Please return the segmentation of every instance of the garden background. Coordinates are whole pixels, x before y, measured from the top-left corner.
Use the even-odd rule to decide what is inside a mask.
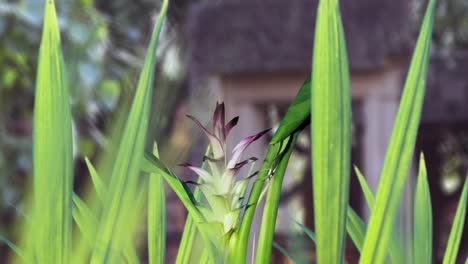
[[[186,112],[197,116],[206,124],[217,101],[226,101],[228,116],[240,115],[239,127],[234,131],[233,142],[245,135],[276,125],[309,72],[317,0],[237,0],[172,0],[161,41],[154,95],[150,136],[163,143],[161,156],[173,166],[191,160],[196,164],[206,145],[202,136],[185,117]],[[154,20],[161,3],[155,0],[64,0],[57,3],[65,57],[71,86],[75,153],[75,190],[81,192],[88,176],[84,156],[97,160],[121,111],[125,110],[132,95]],[[350,63],[353,104],[353,162],[361,168],[375,189],[386,148],[425,3],[415,0],[343,1],[342,8]],[[433,48],[422,122],[419,133],[416,153],[425,151],[434,215],[434,255],[438,260],[442,257],[468,164],[468,38],[468,0],[444,0],[438,4],[433,39]],[[36,0],[0,0],[0,232],[8,236],[14,234],[15,221],[22,215],[22,202],[31,173],[32,159],[32,114],[38,50],[42,28],[43,2]],[[311,242],[302,238],[294,219],[313,227],[313,218],[310,170],[309,137],[305,132],[297,147],[285,182],[277,230],[277,242],[292,249],[313,248]],[[168,189],[168,264],[174,259],[187,213],[174,194]],[[369,215],[357,182],[352,176],[350,198],[352,206],[363,216]],[[406,201],[401,210],[401,223],[410,223],[414,181],[413,177],[406,192]],[[262,159],[267,138],[253,147],[252,153]],[[459,259],[466,259],[468,252],[468,239],[466,235],[462,240]],[[1,245],[0,258],[4,259],[8,251],[6,245]],[[350,242],[347,254],[357,254]],[[278,251],[273,259],[284,258]],[[194,175],[188,174],[184,178],[189,179]]]

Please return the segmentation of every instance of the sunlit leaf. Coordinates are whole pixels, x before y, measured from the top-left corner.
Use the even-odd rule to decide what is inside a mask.
[[[159,175],[150,174],[148,190],[148,244],[149,262],[151,264],[163,264],[165,260],[166,244],[166,203],[163,177]],[[159,157],[159,152],[155,143],[153,154],[157,157]]]
[[[468,177],[467,175],[461,196],[459,202],[453,223],[443,261],[444,264],[456,263],[457,256],[462,236],[468,204]]]
[[[34,231],[29,234],[34,242],[34,257],[38,263],[69,263],[70,259],[72,237],[72,197],[73,165],[71,115],[69,90],[60,43],[59,27],[53,0],[48,0],[45,4],[44,26],[42,40],[40,49],[36,87],[34,117],[34,159],[33,163],[34,181],[34,210],[33,215]]]
[[[397,214],[406,179],[412,159],[424,98],[427,72],[429,61],[434,10],[436,5],[436,0],[431,0],[427,9],[420,34],[413,57],[404,90],[401,100],[393,131],[383,166],[380,181],[378,188],[374,209],[371,215],[360,262],[363,263],[382,263],[385,257]]]
[[[339,7],[339,0],[320,0],[319,4],[316,23],[315,41],[312,71],[311,98],[311,123],[313,178],[314,208],[315,212],[315,228],[317,236],[317,263],[342,263],[344,259],[344,253],[346,233],[346,217],[348,205],[351,145],[351,101],[348,62],[342,22]]]
[[[421,153],[418,177],[415,196],[414,207],[414,221],[413,228],[414,232],[413,243],[414,263],[432,263],[432,210],[429,186],[427,179],[427,172],[424,157]]]
[[[91,263],[104,263],[117,261],[120,257],[121,252],[126,239],[130,237],[129,232],[133,232],[136,230],[129,230],[127,221],[132,217],[128,215],[133,206],[139,180],[140,165],[143,157],[146,139],[146,135],[150,113],[150,107],[156,61],[156,51],[161,30],[166,14],[168,1],[166,0],[163,5],[156,24],[153,33],[134,99],[123,131],[113,168],[103,210],[99,222],[95,245],[93,249]]]

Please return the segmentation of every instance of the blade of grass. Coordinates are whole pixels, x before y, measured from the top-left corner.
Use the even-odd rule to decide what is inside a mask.
[[[403,245],[401,238],[401,231],[395,224],[393,229],[392,236],[388,250],[392,263],[405,263],[404,255],[405,257]],[[366,202],[371,212],[372,212],[374,206],[375,200],[374,194],[371,189],[361,171],[355,166],[354,168],[359,181],[360,185],[365,197]],[[367,226],[365,226],[364,234],[367,232]],[[363,250],[361,246],[360,252]],[[363,239],[362,244],[365,243]],[[357,242],[353,240],[353,242]]]
[[[422,28],[416,47],[405,86],[391,139],[384,162],[373,213],[371,215],[360,263],[382,263],[385,258],[388,244],[391,236],[408,172],[411,162],[418,128],[421,114],[425,90],[426,77],[429,60],[431,39],[434,12],[436,0],[431,0],[427,9]]]
[[[443,261],[443,264],[447,264],[456,263],[457,256],[462,236],[465,221],[467,206],[468,208],[468,177],[467,175],[464,185],[455,216],[446,249]]]
[[[166,205],[165,192],[163,178],[158,175],[149,175],[148,198],[148,242],[149,264],[162,264],[165,262],[166,226]],[[159,152],[155,143],[153,154],[159,158]]]
[[[36,228],[29,234],[33,236],[35,260],[40,263],[69,263],[72,237],[72,197],[73,163],[71,117],[70,100],[65,67],[61,49],[59,29],[54,1],[48,0],[45,5],[43,35],[40,48],[35,97],[33,145],[34,201],[33,221]]]
[[[359,252],[361,253],[364,242],[367,227],[365,223],[351,207],[349,207],[347,211],[347,226],[346,224],[348,234],[354,243]]]
[[[95,168],[92,164],[87,157],[85,157],[85,161],[91,177],[93,183],[97,194],[101,202],[104,202],[104,200],[106,197],[106,190],[104,182],[102,180],[98,174]]]
[[[284,255],[292,261],[292,263],[299,264],[301,264],[301,262],[294,257],[289,251],[277,243],[275,242],[273,242],[273,246],[277,249]]]
[[[318,9],[315,36],[314,53],[312,71],[311,100],[311,123],[313,178],[314,206],[315,214],[315,223],[317,238],[317,263],[343,263],[346,232],[346,217],[348,205],[349,189],[351,137],[351,101],[348,64],[345,41],[338,0],[320,0]]]
[[[145,61],[131,109],[123,132],[113,169],[112,170],[108,192],[106,198],[106,205],[103,210],[99,223],[98,231],[95,244],[92,255],[91,263],[106,263],[112,260],[112,256],[116,256],[120,255],[125,238],[128,237],[125,220],[135,198],[134,196],[139,178],[140,166],[144,151],[150,108],[152,91],[156,61],[156,51],[161,30],[167,10],[168,0],[165,0],[154,29],[150,45],[148,49]]]
[[[430,192],[427,177],[427,172],[423,154],[421,154],[420,161],[419,173],[416,188],[414,207],[414,223],[413,227],[414,231],[413,245],[414,257],[414,263],[432,263],[432,212]]]
[[[296,142],[299,132],[295,132],[289,140],[286,145],[278,165],[271,179],[271,184],[267,196],[263,213],[260,233],[258,243],[256,259],[255,263],[264,263],[266,264],[271,263],[271,255],[273,242],[278,211],[281,193],[282,185],[288,163]]]

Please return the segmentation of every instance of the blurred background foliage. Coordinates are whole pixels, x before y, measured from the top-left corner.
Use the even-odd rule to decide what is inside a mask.
[[[115,110],[124,111],[132,96],[156,15],[161,3],[154,0],[116,0],[112,1],[100,0],[65,0],[57,2],[63,49],[72,97],[73,125],[74,131],[76,183],[77,188],[84,182],[82,176],[87,174],[83,161],[84,156],[95,157],[106,141],[106,130],[112,129],[113,123],[118,115]],[[0,0],[0,7],[0,224],[0,233],[7,235],[11,233],[10,226],[21,211],[21,202],[32,167],[32,121],[37,58],[42,28],[43,0]],[[153,120],[150,134],[153,139],[164,137],[171,129],[171,118],[176,118],[174,109],[183,99],[185,87],[184,49],[181,31],[187,1],[171,1],[170,17],[163,34],[157,75]]]

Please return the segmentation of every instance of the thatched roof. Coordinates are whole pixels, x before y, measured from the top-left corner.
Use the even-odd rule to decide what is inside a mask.
[[[308,68],[311,62],[317,0],[244,0],[230,1],[208,1],[193,6],[189,12],[188,27],[188,35],[191,54],[191,68],[198,73],[246,73],[304,70]],[[386,57],[390,55],[400,55],[406,52],[412,41],[411,30],[409,26],[409,5],[407,0],[361,0],[359,1],[342,1],[341,11],[344,22],[350,63],[352,69],[365,70],[383,66]]]

